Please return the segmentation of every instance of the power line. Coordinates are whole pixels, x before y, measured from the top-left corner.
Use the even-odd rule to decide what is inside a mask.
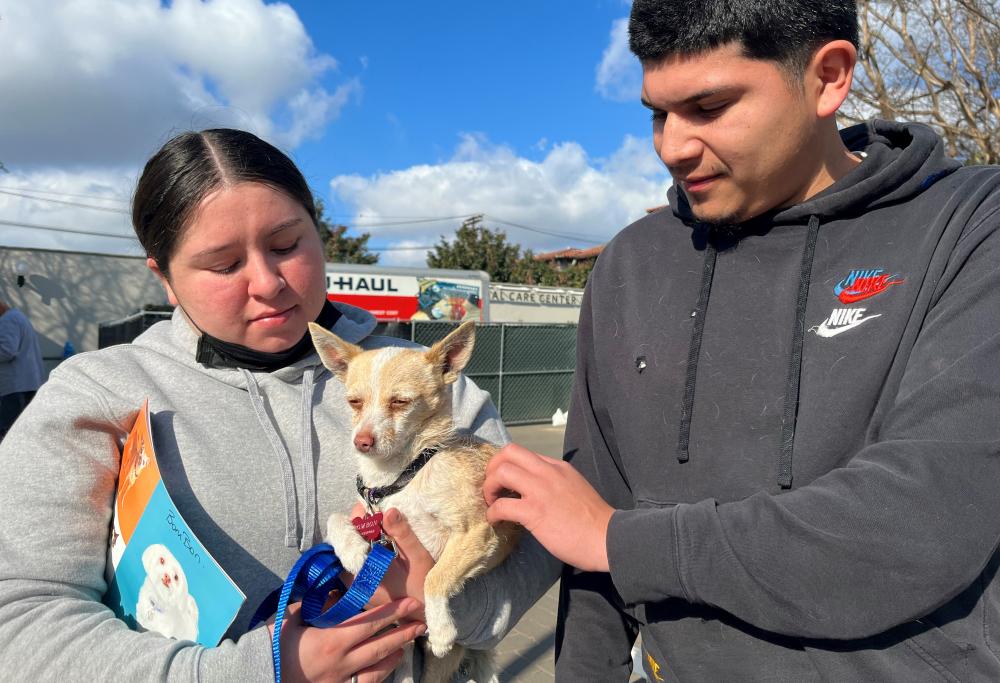
[[[490,214],[482,214],[485,220],[536,233],[584,242],[597,245],[605,243],[601,240],[596,240],[577,234],[552,231],[504,220]],[[421,219],[402,221],[375,223],[366,223],[355,222],[349,226],[357,229],[379,227],[386,227],[416,224],[439,222],[448,220],[467,219],[475,214]]]
[[[93,231],[85,231],[53,226],[46,226],[0,219],[0,225],[5,225],[15,227],[22,227],[34,229],[51,231],[90,236],[106,237],[136,241],[138,239],[133,235],[122,235]],[[396,251],[419,250],[430,250],[434,248],[433,246],[393,246],[389,247],[368,247],[369,251]]]
[[[605,241],[598,241],[575,234],[546,230],[504,220],[493,215],[484,215],[484,219],[487,218],[493,222],[537,233],[542,234],[576,240],[593,244],[603,244]]]
[[[337,218],[353,220],[360,220],[368,218],[374,219],[405,220],[442,220],[449,217],[444,217],[440,218],[432,216],[408,216],[400,215],[362,214],[324,214],[328,218]],[[450,217],[451,218],[466,218],[475,214],[468,214],[463,216]]]
[[[127,200],[91,194],[79,194],[31,188],[17,187],[13,187],[4,185],[0,185],[0,189],[24,192],[30,192],[36,194],[45,194],[57,196],[87,199],[94,199],[125,204],[131,203]]]
[[[385,227],[406,225],[439,222],[450,220],[464,219],[469,218],[472,214],[459,216],[452,216],[436,218],[416,219],[412,220],[376,223],[363,223],[355,222],[352,227],[362,228],[379,227]]]
[[[137,241],[136,235],[125,235],[91,231],[76,230],[62,227],[48,226],[11,221],[0,219],[0,225],[5,225],[15,227],[22,227],[34,229],[52,231],[73,234],[114,238],[119,239],[126,239],[132,241]]]
[[[98,210],[125,215],[129,215],[129,212],[125,210],[109,207],[86,204],[64,200],[41,197],[35,197],[30,195],[12,191],[0,189],[0,194],[8,195],[18,197],[39,201],[90,209]]]

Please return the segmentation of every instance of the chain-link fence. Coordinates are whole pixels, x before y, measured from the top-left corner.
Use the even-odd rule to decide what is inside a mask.
[[[464,373],[490,394],[504,422],[508,424],[530,424],[550,421],[557,409],[568,410],[575,362],[577,325],[572,324],[514,323],[478,323],[476,330],[476,341],[472,356]],[[169,317],[170,312],[146,310],[116,321],[99,324],[99,348],[131,341],[153,324]],[[421,321],[381,323],[375,332],[407,339],[428,346],[441,339],[457,327],[458,323]]]
[[[472,357],[464,373],[490,393],[506,425],[549,422],[557,409],[568,410],[575,362],[577,325],[570,324],[502,323],[479,323],[476,329],[476,340]],[[383,324],[380,333],[405,338],[427,346],[441,339],[457,327],[457,323],[415,321]]]
[[[163,320],[169,319],[172,313],[170,310],[160,310],[153,309],[140,311],[119,320],[98,323],[98,348],[104,348],[109,346],[131,342],[139,335],[154,324]]]

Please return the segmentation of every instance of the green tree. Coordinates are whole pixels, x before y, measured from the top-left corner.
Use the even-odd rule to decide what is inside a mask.
[[[317,229],[325,247],[325,258],[327,262],[363,264],[372,265],[378,262],[379,254],[368,251],[367,244],[371,234],[365,233],[355,237],[347,236],[347,226],[340,224],[336,224],[329,220],[325,212],[325,206],[321,199],[316,198]]]
[[[558,269],[549,261],[536,261],[532,250],[526,250],[514,269],[513,278],[510,283],[560,287],[584,288],[595,263],[594,259],[583,260],[563,269]]]
[[[447,268],[485,271],[494,282],[513,282],[512,277],[520,258],[520,245],[508,242],[505,232],[488,229],[482,225],[483,215],[475,215],[465,220],[456,232],[454,240],[449,242],[442,237],[440,242],[435,246],[433,251],[427,252],[427,266],[433,268]]]
[[[515,266],[512,273],[511,284],[540,285],[553,278],[554,270],[549,262],[535,260],[533,250],[527,249],[518,261]]]

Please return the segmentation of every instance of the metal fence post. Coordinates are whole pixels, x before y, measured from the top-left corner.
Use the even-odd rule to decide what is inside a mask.
[[[506,323],[500,323],[500,345],[499,354],[498,385],[497,409],[502,421],[503,419],[503,394],[505,355],[505,341]]]

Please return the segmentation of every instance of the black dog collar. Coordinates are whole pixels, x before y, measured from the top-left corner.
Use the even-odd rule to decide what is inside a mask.
[[[407,467],[392,484],[380,487],[367,487],[359,473],[356,479],[357,492],[366,502],[370,508],[374,508],[385,498],[401,491],[439,450],[436,448],[427,448],[422,451]]]

